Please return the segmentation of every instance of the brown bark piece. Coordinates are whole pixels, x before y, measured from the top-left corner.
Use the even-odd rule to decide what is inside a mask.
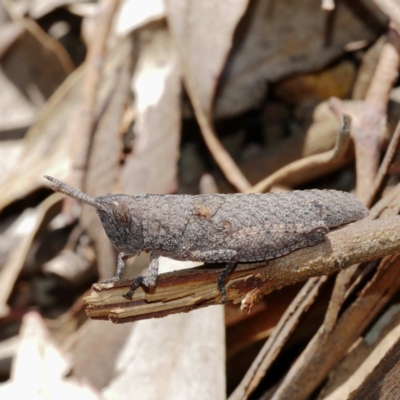
[[[373,319],[391,298],[400,289],[400,258],[396,256],[385,257],[373,278],[352,304],[340,317],[334,328],[329,332],[324,324],[297,360],[285,377],[272,397],[273,400],[294,399],[308,399],[311,394],[322,382],[327,376],[331,370],[342,358],[348,349]]]
[[[301,318],[314,301],[326,281],[327,277],[314,278],[310,278],[287,309],[277,325],[268,341],[266,342],[244,377],[242,381],[229,398],[229,400],[246,400],[258,385],[273,362],[278,357],[279,353],[299,323]]]
[[[364,382],[359,389],[352,394],[348,400],[388,400],[400,398],[400,341],[398,341],[389,351]]]

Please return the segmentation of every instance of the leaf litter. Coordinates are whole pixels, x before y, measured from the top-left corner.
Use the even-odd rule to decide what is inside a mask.
[[[395,96],[399,69],[399,22],[389,10],[397,5],[391,0],[358,3],[299,1],[293,5],[265,0],[213,2],[178,1],[101,0],[88,4],[80,0],[17,2],[6,0],[0,10],[0,163],[0,313],[0,396],[23,395],[28,398],[112,398],[169,399],[302,399],[371,398],[377,378],[384,382],[379,399],[394,389],[394,360],[399,342],[398,291],[400,285],[397,248],[392,241],[400,231],[399,216],[398,149],[400,104]],[[339,246],[332,265],[320,258],[327,246],[304,249],[265,265],[241,266],[227,285],[234,301],[224,306],[209,307],[218,293],[215,281],[219,267],[196,266],[164,259],[159,293],[137,292],[140,299],[129,305],[118,297],[119,286],[98,292],[90,286],[97,280],[114,275],[116,255],[92,210],[50,192],[42,176],[47,174],[72,184],[94,196],[110,193],[198,193],[321,188],[353,191],[371,208],[370,220],[328,235]],[[117,325],[93,319],[88,301],[96,301],[96,316],[107,319],[108,307],[128,319],[145,312],[167,317]],[[342,115],[351,116],[351,139],[337,157]],[[140,274],[149,261],[142,256],[127,265],[126,279]],[[293,272],[272,284],[266,277],[275,270]],[[324,272],[304,268],[312,258]],[[168,314],[203,307],[188,313]],[[347,265],[349,257],[356,265]]]

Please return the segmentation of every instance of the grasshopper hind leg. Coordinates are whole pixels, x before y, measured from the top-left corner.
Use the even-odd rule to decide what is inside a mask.
[[[226,304],[226,294],[225,281],[227,277],[235,268],[237,264],[236,262],[229,262],[225,267],[218,279],[218,288],[221,295],[222,300],[222,304]]]

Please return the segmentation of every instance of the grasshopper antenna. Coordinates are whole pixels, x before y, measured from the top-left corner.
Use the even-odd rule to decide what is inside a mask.
[[[45,178],[52,182],[51,187],[54,191],[62,193],[70,197],[74,198],[83,202],[99,210],[105,210],[103,205],[91,197],[79,191],[52,177],[44,175]]]

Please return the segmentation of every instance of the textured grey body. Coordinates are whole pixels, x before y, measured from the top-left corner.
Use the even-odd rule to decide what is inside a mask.
[[[142,251],[156,251],[158,254],[178,260],[186,260],[210,262],[244,262],[261,261],[281,256],[301,247],[314,245],[324,239],[323,233],[333,228],[361,219],[367,215],[366,208],[353,196],[345,192],[312,190],[281,193],[260,194],[200,195],[195,196],[183,195],[138,195],[130,197],[125,195],[111,195],[97,198],[99,202],[112,200],[116,203],[128,205],[130,215],[136,215],[123,229],[117,219],[114,225],[108,218],[108,213],[98,212],[107,234],[116,248],[128,255],[138,254]],[[114,226],[107,229],[110,222]],[[314,231],[317,240],[312,236]]]
[[[108,195],[92,199],[52,178],[48,178],[54,183],[53,189],[87,202],[96,208],[108,237],[120,253],[116,276],[107,282],[120,280],[124,269],[124,260],[143,251],[150,252],[151,259],[148,275],[144,277],[137,277],[126,297],[130,299],[137,286],[142,285],[152,287],[156,285],[158,270],[158,257],[163,256],[178,260],[201,261],[207,263],[213,262],[229,264],[219,280],[219,287],[223,300],[225,296],[223,280],[238,262],[251,262],[267,260],[282,256],[302,247],[313,246],[325,240],[325,235],[329,230],[365,217],[369,212],[362,203],[349,193],[331,190],[322,190],[296,191],[281,193],[257,194],[169,195]]]

